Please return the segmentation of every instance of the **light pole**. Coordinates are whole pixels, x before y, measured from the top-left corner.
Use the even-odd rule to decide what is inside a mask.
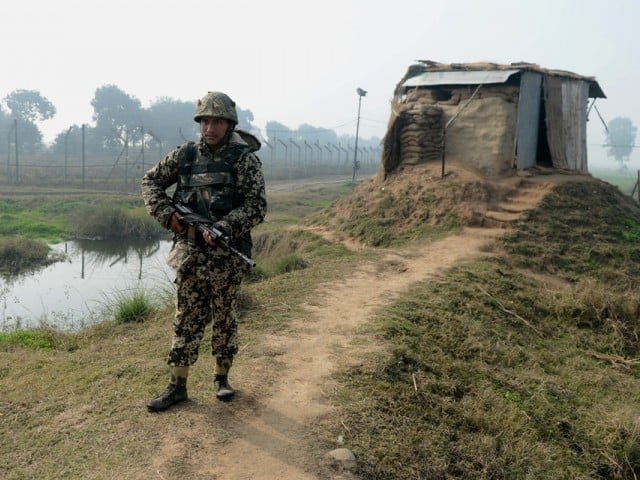
[[[360,116],[361,102],[363,96],[366,96],[367,91],[357,87],[356,91],[359,97],[358,106],[357,126],[356,131],[356,136],[354,154],[353,168],[352,185],[355,185],[355,180],[356,170],[358,169],[357,158],[358,145],[359,127]]]

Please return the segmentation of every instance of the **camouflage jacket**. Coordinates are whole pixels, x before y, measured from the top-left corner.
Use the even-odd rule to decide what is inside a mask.
[[[249,152],[237,159],[236,167],[237,175],[236,186],[238,197],[243,198],[242,202],[221,218],[217,219],[228,223],[234,237],[239,238],[249,233],[253,227],[262,222],[266,214],[267,207],[265,185],[261,162],[254,153]],[[171,217],[175,210],[172,205],[172,200],[166,189],[178,182],[181,151],[184,145],[175,149],[168,154],[156,165],[145,173],[142,180],[142,194],[147,211],[160,222],[162,226],[168,229]],[[214,154],[202,139],[196,145],[200,155],[212,161],[234,144],[247,144],[235,131],[227,144],[223,146]]]

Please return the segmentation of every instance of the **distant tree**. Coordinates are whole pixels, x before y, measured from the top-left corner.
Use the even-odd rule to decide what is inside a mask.
[[[269,141],[273,141],[278,138],[284,141],[295,136],[293,131],[285,125],[276,121],[268,121],[265,126],[267,137]]]
[[[38,150],[42,145],[42,134],[37,124],[38,123],[51,118],[56,114],[56,107],[36,90],[15,90],[5,97],[4,100],[10,112],[11,117],[17,121],[18,129],[18,141],[22,149],[32,152]]]
[[[628,161],[633,150],[637,131],[630,118],[624,117],[617,117],[608,123],[606,136],[607,142],[607,156],[612,156],[619,163],[621,167],[625,168]]]
[[[144,122],[145,130],[151,133],[154,140],[162,142],[163,147],[172,148],[189,140],[197,140],[199,136],[199,126],[193,119],[195,111],[195,102],[188,102],[167,97],[161,97],[151,104],[149,108],[144,110]],[[251,123],[254,119],[253,113],[249,110],[244,110],[236,106],[239,121],[238,127],[250,131],[255,129]]]
[[[187,102],[167,97],[161,97],[154,101],[148,108],[143,111],[143,123],[146,133],[151,137],[147,142],[160,144],[158,146],[167,151],[183,143],[188,140],[196,140],[199,134],[198,125],[193,119],[195,108],[194,102]]]
[[[332,130],[320,127],[315,127],[309,124],[301,124],[294,133],[295,135],[300,141],[305,140],[310,143],[314,143],[317,141],[323,144],[337,142],[337,134]]]
[[[251,132],[252,131],[256,130],[252,123],[254,120],[254,113],[250,110],[245,110],[241,108],[236,106],[236,109],[238,117],[238,128],[240,128]]]
[[[66,149],[67,155],[77,156],[81,154],[82,136],[82,126],[74,124],[56,135],[56,136],[50,147],[51,152],[59,154],[64,154]],[[85,127],[85,147],[86,151],[99,151],[100,149],[95,143],[87,141],[88,139],[87,131],[92,129],[89,127]]]
[[[11,118],[0,104],[0,155],[6,154],[8,146],[7,147],[8,136],[11,126]]]
[[[143,123],[143,113],[141,107],[141,103],[138,99],[127,94],[115,85],[105,85],[97,89],[91,102],[94,111],[93,118],[96,123],[95,129],[98,137],[106,147],[112,150],[118,149],[127,142],[133,141],[136,134],[140,135],[140,128]]]
[[[34,123],[52,118],[56,114],[56,109],[54,105],[37,91],[33,90],[16,90],[8,95],[4,100],[12,114],[15,118],[25,120]]]

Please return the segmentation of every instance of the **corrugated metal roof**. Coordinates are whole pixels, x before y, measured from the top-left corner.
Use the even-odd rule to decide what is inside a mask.
[[[543,74],[585,80],[589,86],[589,98],[606,98],[606,96],[597,82],[592,78],[579,76],[570,72],[566,72],[557,70],[546,70],[530,67],[521,69],[510,69],[506,68],[496,69],[449,70],[424,71],[407,79],[401,84],[399,88],[407,88],[424,87],[442,85],[467,85],[496,84],[505,83],[509,78],[513,74],[525,71],[531,71]]]
[[[448,85],[471,85],[486,84],[505,83],[511,75],[521,71],[517,69],[509,70],[486,70],[464,71],[441,71],[425,72],[409,78],[401,85],[406,88],[425,86]]]

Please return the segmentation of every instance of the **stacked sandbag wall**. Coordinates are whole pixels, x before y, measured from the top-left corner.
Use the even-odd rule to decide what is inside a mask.
[[[514,145],[519,88],[506,85],[483,85],[479,90],[474,87],[447,87],[419,88],[411,91],[401,100],[393,103],[392,116],[384,142],[382,159],[385,174],[389,173],[402,164],[412,165],[441,160],[444,152],[445,161],[461,162],[489,174],[498,174],[513,167]]]
[[[399,135],[400,151],[403,163],[413,165],[441,159],[442,155],[443,109],[436,106],[416,103],[407,105],[401,112],[402,124]]]

